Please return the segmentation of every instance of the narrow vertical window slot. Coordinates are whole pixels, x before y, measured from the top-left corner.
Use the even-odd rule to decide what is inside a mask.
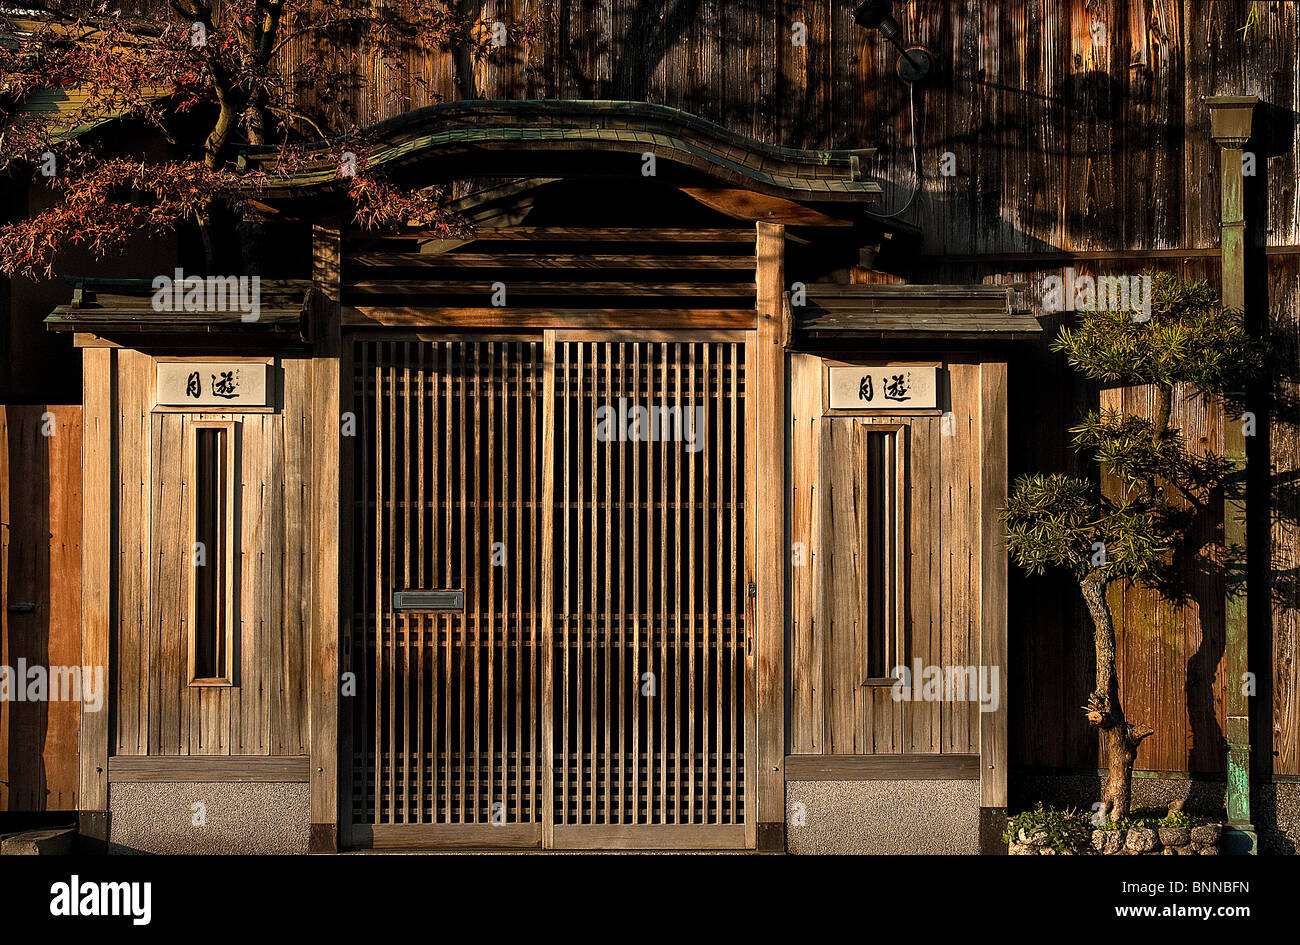
[[[900,471],[902,453],[899,427],[873,429],[867,424],[863,431],[860,474],[864,477],[859,490],[860,538],[862,545],[859,549],[861,606],[860,611],[865,621],[865,631],[862,635],[866,679],[873,681],[888,681],[898,657],[898,642],[901,620],[900,588],[901,544],[903,531]]]
[[[192,458],[191,494],[193,498],[193,538],[190,548],[191,587],[189,637],[189,684],[194,685],[232,685],[233,599],[233,539],[234,422],[195,421],[192,425],[191,454]]]

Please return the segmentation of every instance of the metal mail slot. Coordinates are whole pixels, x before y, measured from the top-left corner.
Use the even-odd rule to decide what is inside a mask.
[[[464,591],[394,591],[393,596],[393,609],[398,610],[441,611],[463,611],[465,604]]]

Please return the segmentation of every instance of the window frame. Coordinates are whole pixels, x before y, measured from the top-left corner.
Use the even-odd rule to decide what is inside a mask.
[[[188,558],[187,621],[187,687],[234,687],[235,597],[236,573],[235,569],[237,536],[235,525],[237,498],[236,458],[239,439],[239,421],[234,419],[209,419],[195,418],[186,424],[187,479],[189,484],[187,541],[185,552]],[[217,632],[224,635],[224,665],[219,667],[219,674],[211,677],[196,677],[198,638],[198,583],[193,562],[194,546],[198,542],[199,520],[199,491],[198,447],[200,430],[225,430],[226,445],[222,465],[222,476],[224,480],[225,507],[219,520],[224,539],[220,560],[224,566],[221,595],[217,611],[224,620]],[[215,560],[208,555],[208,565]]]
[[[891,515],[886,527],[892,527],[892,541],[887,545],[892,556],[885,569],[892,581],[892,589],[882,601],[882,613],[886,615],[886,625],[882,633],[885,651],[881,660],[886,673],[882,675],[870,675],[870,645],[873,635],[866,619],[870,612],[871,587],[865,566],[860,572],[858,609],[863,618],[865,629],[861,636],[862,657],[861,668],[864,686],[891,686],[898,681],[891,673],[905,651],[904,638],[907,623],[906,604],[906,564],[908,551],[907,443],[911,424],[904,422],[878,422],[865,418],[855,418],[857,427],[863,431],[863,440],[859,454],[863,485],[867,483],[868,466],[865,455],[867,438],[873,435],[884,435],[894,440],[893,462],[881,467],[893,477],[892,503],[886,502],[885,508]],[[869,536],[868,503],[862,502],[859,507],[859,541],[867,541]],[[856,552],[864,556],[867,550],[860,545]]]

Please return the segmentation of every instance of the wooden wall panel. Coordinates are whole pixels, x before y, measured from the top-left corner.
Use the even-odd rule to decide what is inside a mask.
[[[308,401],[310,363],[304,359],[282,360],[283,404],[274,412],[218,413],[153,412],[152,399],[155,360],[142,352],[122,349],[117,359],[117,495],[119,503],[115,541],[119,578],[114,588],[118,617],[112,678],[119,703],[113,737],[114,755],[301,755],[307,751],[306,656],[309,599],[302,589],[311,558],[306,507],[311,474]],[[235,444],[235,686],[191,687],[186,680],[192,522],[191,423],[198,419],[236,419]]]
[[[67,697],[81,693],[82,672],[75,694],[50,668],[81,667],[82,412],[80,406],[0,406],[0,664],[16,675],[22,659],[26,668],[40,667],[45,670],[48,701],[18,701],[18,688],[28,691],[28,679],[10,676],[11,689],[0,703],[0,811],[76,810],[78,803],[78,741],[81,705]],[[108,712],[107,676],[101,674],[98,694],[104,714]]]
[[[822,360],[813,355],[791,355],[791,418],[789,497],[792,551],[791,578],[790,716],[792,754],[971,754],[979,751],[980,713],[978,702],[895,701],[889,686],[863,686],[866,670],[862,641],[862,576],[857,554],[863,543],[859,488],[863,432],[875,424],[904,424],[900,437],[905,455],[903,542],[903,640],[898,662],[920,659],[924,666],[974,666],[980,663],[980,640],[981,364],[972,362],[948,364],[952,416],[822,416]]]

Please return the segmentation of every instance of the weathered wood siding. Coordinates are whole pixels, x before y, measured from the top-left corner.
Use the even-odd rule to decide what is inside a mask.
[[[117,755],[299,755],[307,753],[306,654],[312,576],[307,506],[314,473],[310,461],[310,360],[286,358],[277,362],[282,367],[283,405],[275,412],[208,413],[155,411],[152,404],[156,359],[136,350],[115,351],[114,481],[117,501],[114,658],[115,725],[110,748]],[[236,419],[235,496],[236,551],[234,685],[230,687],[188,687],[186,663],[192,531],[187,428],[196,419]]]
[[[27,668],[76,667],[81,664],[81,481],[82,415],[80,406],[0,406],[0,663],[16,674],[23,659]],[[13,688],[0,702],[0,811],[76,810],[78,792],[77,747],[81,710],[77,700],[19,701]],[[92,694],[107,713],[106,674],[100,675],[98,692]],[[11,685],[28,688],[27,679],[11,677]],[[62,682],[58,684],[61,696],[73,694]]]

